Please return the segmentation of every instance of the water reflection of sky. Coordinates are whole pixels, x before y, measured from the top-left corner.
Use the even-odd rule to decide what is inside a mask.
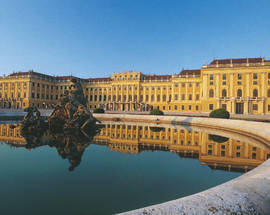
[[[50,137],[46,136],[40,140],[47,144],[31,149],[25,149],[26,142],[20,135],[17,129],[9,129],[9,125],[0,124],[0,141],[4,143],[0,145],[0,168],[1,172],[0,183],[1,193],[0,197],[2,214],[58,214],[110,214],[133,209],[174,199],[201,191],[227,181],[260,164],[270,155],[268,150],[242,141],[230,138],[211,137],[208,133],[198,131],[192,128],[187,129],[174,127],[157,128],[153,126],[146,125],[106,123],[92,143],[74,142],[69,142],[69,148],[63,143],[62,150],[66,156],[59,154],[59,146],[50,145]],[[82,151],[80,161],[73,171],[67,171],[71,165],[68,158],[71,144]]]

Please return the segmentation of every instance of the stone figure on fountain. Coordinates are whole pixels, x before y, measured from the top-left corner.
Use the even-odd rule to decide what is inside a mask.
[[[57,106],[48,119],[49,129],[54,132],[64,131],[65,132],[74,132],[74,129],[78,129],[88,134],[93,131],[96,127],[96,120],[86,106],[86,100],[83,91],[83,89],[80,83],[76,78],[71,80],[72,83],[69,91],[65,91],[58,102]]]

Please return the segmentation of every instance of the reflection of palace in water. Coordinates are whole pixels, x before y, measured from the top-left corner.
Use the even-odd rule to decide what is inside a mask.
[[[235,171],[247,171],[257,166],[262,163],[268,158],[270,158],[270,152],[247,143],[232,139],[228,139],[224,142],[220,143],[212,140],[207,133],[184,129],[164,128],[157,132],[155,128],[148,126],[132,125],[116,124],[112,123],[110,124],[105,124],[105,127],[101,131],[99,135],[95,137],[96,142],[101,142],[106,143],[111,150],[126,153],[139,153],[142,151],[153,151],[157,150],[175,152],[181,157],[199,159],[203,165],[205,164],[214,169],[219,169]]]
[[[207,165],[213,169],[219,169],[233,171],[238,171],[242,172],[247,171],[261,164],[268,158],[270,158],[270,150],[264,149],[257,146],[230,138],[229,139],[223,138],[223,141],[217,142],[212,139],[209,134],[190,129],[160,128],[142,125],[135,125],[117,124],[112,122],[104,125],[99,134],[94,139],[96,144],[102,145],[106,145],[113,151],[128,153],[137,154],[143,151],[168,151],[176,153],[181,157],[188,158],[194,158],[199,159],[202,165]],[[0,124],[0,141],[17,147],[26,145],[25,139],[20,136],[19,128],[11,129],[9,124]]]

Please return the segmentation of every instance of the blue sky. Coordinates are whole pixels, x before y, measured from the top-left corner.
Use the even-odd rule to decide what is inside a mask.
[[[131,70],[140,71],[147,74],[171,74],[178,73],[182,68],[189,69],[195,69],[200,68],[204,62],[208,63],[215,58],[264,57],[270,59],[270,0],[264,0],[166,0],[47,0],[0,0],[0,75],[8,74],[14,71],[25,71],[32,69],[38,72],[54,75],[73,75],[84,78],[89,77],[108,77],[114,72],[121,72],[125,70]]]

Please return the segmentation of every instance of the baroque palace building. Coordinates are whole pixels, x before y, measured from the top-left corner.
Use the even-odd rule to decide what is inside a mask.
[[[91,109],[98,107],[102,107],[106,110],[133,111],[148,111],[155,108],[168,112],[194,112],[207,113],[218,108],[223,108],[227,110],[231,113],[242,114],[270,114],[270,61],[263,58],[244,58],[240,59],[215,59],[211,63],[203,65],[201,69],[193,70],[182,70],[179,74],[169,75],[147,75],[140,72],[128,71],[120,73],[113,73],[112,77],[104,78],[91,78],[85,79],[77,78],[82,84],[87,101],[87,105]],[[0,108],[23,108],[34,105],[40,108],[49,108],[56,104],[61,95],[69,88],[71,79],[77,77],[69,76],[62,76],[58,77],[41,74],[33,71],[19,72],[0,77]]]

